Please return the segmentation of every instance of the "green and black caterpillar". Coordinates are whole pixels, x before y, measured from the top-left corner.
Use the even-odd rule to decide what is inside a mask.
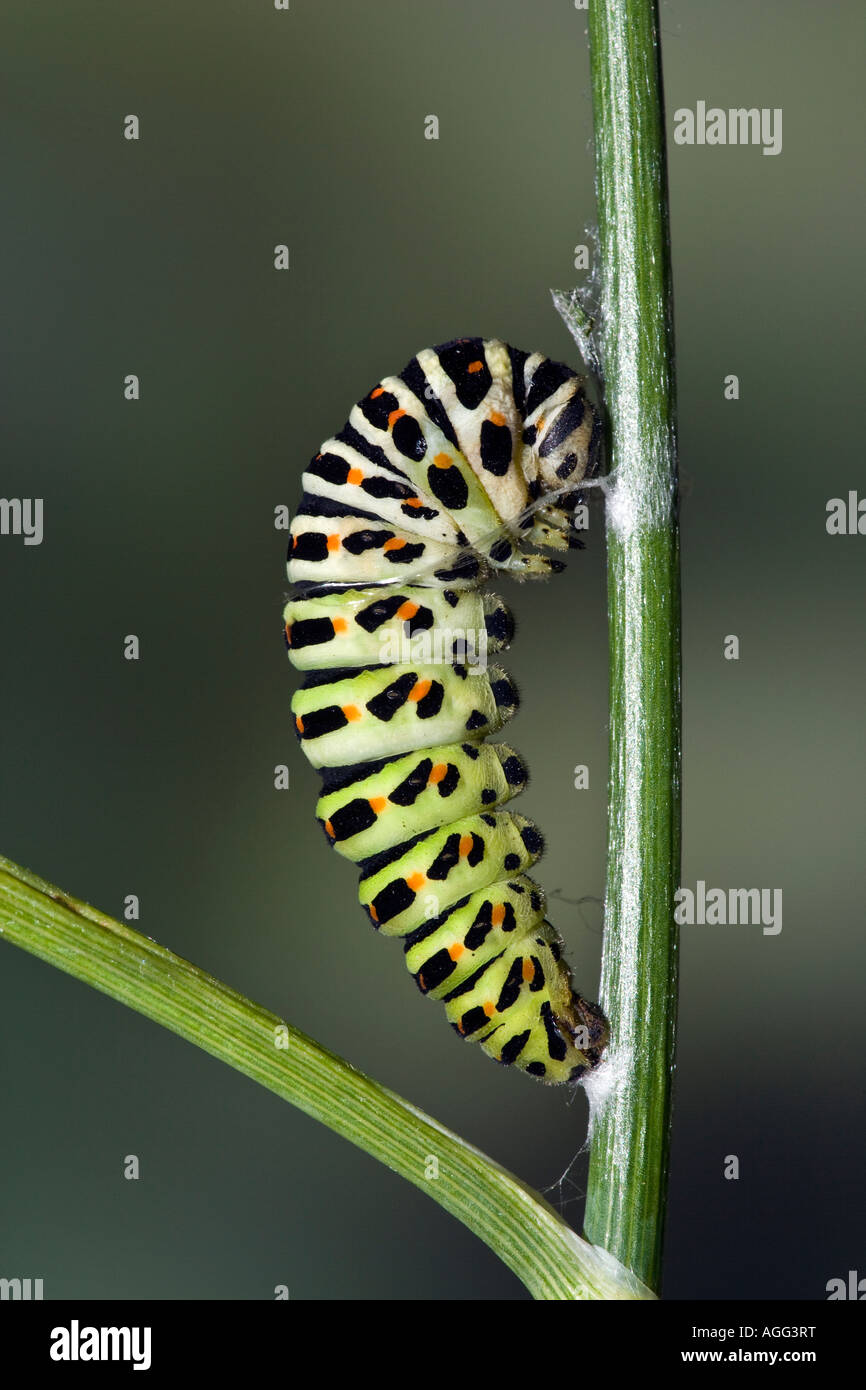
[[[507,674],[479,657],[508,645],[514,626],[500,598],[480,590],[495,571],[519,578],[544,576],[564,566],[533,547],[561,550],[574,546],[573,511],[581,483],[598,469],[600,426],[580,378],[566,366],[493,340],[463,338],[418,353],[399,375],[383,378],[353,409],[343,431],[324,442],[303,476],[303,498],[292,523],[288,573],[295,590],[283,613],[290,659],[307,677],[291,703],[302,749],[325,783],[316,813],[330,844],[361,868],[360,900],[379,932],[402,938],[408,967],[422,992],[444,1001],[449,1021],[463,1038],[478,1040],[489,1055],[552,1084],[575,1080],[598,1062],[608,1034],[601,1010],[574,992],[559,938],[545,916],[543,891],[525,873],[543,852],[542,836],[528,819],[502,808],[526,783],[525,767],[512,748],[484,740],[502,728],[519,703]]]

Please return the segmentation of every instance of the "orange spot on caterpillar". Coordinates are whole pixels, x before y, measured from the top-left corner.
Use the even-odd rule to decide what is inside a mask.
[[[418,892],[426,881],[425,875],[420,872],[414,872],[407,877],[405,881],[409,887],[414,892]]]
[[[531,958],[523,958],[522,975],[524,981],[528,983],[534,979],[535,973],[535,967]]]
[[[544,415],[538,418],[536,429],[539,434],[544,430],[546,421]]]
[[[378,386],[372,390],[370,394],[371,399],[377,398],[384,393],[384,389],[382,386]]]
[[[437,763],[432,768],[428,778],[428,784],[437,784],[444,779],[447,774],[447,763]]]
[[[291,644],[291,635],[292,625],[288,621],[285,625],[285,633],[287,642],[290,647]]]
[[[332,618],[332,626],[335,634],[345,632],[348,626],[346,619],[339,617]]]
[[[505,425],[505,417],[499,412],[491,411],[489,418],[490,423],[498,427]]]
[[[419,508],[424,505],[421,498],[416,497],[405,499],[405,505],[415,508]]]
[[[483,1011],[488,1018],[492,1017],[496,1011],[494,1003],[488,1001],[483,1006]]]
[[[369,799],[369,804],[371,808],[377,815],[384,811],[387,804],[387,798],[383,797],[375,797]]]
[[[404,409],[400,408],[389,413],[388,418],[388,425],[389,429],[393,429],[394,424],[407,413]]]
[[[350,468],[346,480],[348,484],[359,485],[363,480],[364,476],[363,471],[359,468]]]
[[[292,543],[292,549],[296,548],[298,543],[298,536],[293,534]]]
[[[384,543],[383,550],[386,551],[391,551],[403,548],[408,543],[404,540],[396,537],[392,537]]]
[[[407,599],[398,609],[395,616],[404,620],[409,620],[417,614],[418,610],[418,605],[408,600]]]
[[[408,696],[409,700],[415,702],[419,701],[427,695],[431,687],[432,682],[429,678],[416,682]]]
[[[473,844],[473,837],[470,835],[464,835],[460,837],[459,846],[459,853],[461,857],[468,855],[472,848]]]
[[[332,838],[334,838],[334,829],[331,821],[329,819],[324,822],[324,827],[328,835]]]
[[[492,926],[497,927],[501,926],[505,918],[505,904],[496,904],[492,906],[491,918]]]
[[[340,536],[336,533],[334,533],[327,536],[327,550],[330,552],[336,551],[340,548],[341,540]]]
[[[368,910],[371,917],[374,922],[378,922],[378,914],[374,904],[368,905]]]
[[[435,467],[442,469],[444,469],[452,466],[452,461],[449,455],[443,453],[439,453],[434,458],[433,462]]]
[[[358,721],[362,718],[362,714],[358,707],[353,705],[342,706],[342,711],[347,721],[352,722]]]
[[[467,371],[470,373],[476,373],[479,371],[483,370],[483,364],[481,360],[476,360],[468,364]]]
[[[297,730],[299,734],[303,734],[304,730],[303,720],[301,716],[297,716],[295,721]]]
[[[448,949],[448,953],[452,961],[458,961],[464,953],[466,949],[462,943],[454,942]]]
[[[465,1031],[462,1020],[461,1018],[455,1025],[457,1030],[461,1035],[465,1035]]]

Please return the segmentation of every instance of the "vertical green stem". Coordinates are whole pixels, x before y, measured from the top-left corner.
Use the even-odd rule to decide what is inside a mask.
[[[676,1025],[677,939],[672,903],[680,872],[680,635],[674,377],[664,129],[657,12],[654,0],[591,0],[589,13],[602,291],[598,346],[604,376],[612,473],[607,516],[611,694],[608,879],[601,998],[613,1028],[608,1061],[589,1091],[594,1111],[585,1227],[589,1240],[606,1248],[651,1287],[659,1289],[667,1183],[671,1097]]]

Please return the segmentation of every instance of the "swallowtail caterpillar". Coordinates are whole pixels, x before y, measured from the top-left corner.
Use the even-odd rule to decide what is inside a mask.
[[[355,406],[341,432],[324,442],[303,476],[303,497],[292,523],[287,576],[295,587],[283,613],[290,660],[306,677],[291,703],[304,754],[324,778],[316,814],[331,845],[361,868],[360,902],[381,934],[402,938],[408,967],[422,992],[444,1001],[447,1017],[461,1037],[477,1040],[490,1056],[551,1084],[573,1081],[598,1062],[608,1034],[601,1010],[574,992],[559,938],[545,916],[544,895],[526,872],[542,852],[543,840],[532,822],[502,807],[525,786],[525,767],[510,746],[485,741],[499,731],[517,707],[516,692],[504,671],[477,661],[479,649],[499,651],[512,637],[512,618],[500,599],[482,588],[494,573],[536,579],[564,567],[536,547],[561,550],[575,544],[572,521],[580,483],[598,469],[601,426],[578,377],[569,367],[493,340],[463,338],[418,353],[398,376],[385,377]]]

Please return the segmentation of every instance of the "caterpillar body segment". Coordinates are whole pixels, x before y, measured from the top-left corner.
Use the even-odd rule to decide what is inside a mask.
[[[331,767],[401,754],[436,743],[455,742],[461,739],[479,739],[502,728],[517,706],[517,693],[504,671],[494,666],[483,672],[474,672],[464,665],[418,665],[368,667],[338,679],[304,686],[296,692],[291,704],[297,735],[313,767]],[[350,729],[352,758],[344,730]]]
[[[409,660],[462,661],[475,664],[488,652],[495,652],[508,645],[513,634],[513,621],[507,608],[496,595],[472,591],[403,585],[360,589],[293,599],[286,603],[283,615],[286,642],[293,663],[299,670],[358,667]]]
[[[418,400],[398,378],[384,378],[350,414],[350,424],[374,446],[381,448],[392,467],[400,469],[421,494],[431,498],[457,522],[463,536],[473,543],[495,531],[501,520],[489,495],[452,436],[447,435],[426,415],[418,413]]]
[[[450,421],[457,445],[490,496],[502,520],[518,516],[530,498],[527,473],[531,471],[531,450],[527,453],[522,436],[523,422],[516,397],[510,350],[505,344],[492,340],[484,341],[476,351],[476,339],[418,353],[418,362],[436,392]],[[513,368],[520,375],[522,366],[516,361]],[[495,491],[488,486],[492,477],[496,480]]]
[[[466,896],[404,938],[406,964],[422,993],[441,999],[450,995],[476,975],[482,966],[498,957],[515,942],[526,937],[543,922],[545,911],[544,895],[540,887],[524,874],[495,882]]]
[[[468,743],[430,747],[408,756],[388,761],[380,768],[322,796],[315,811],[330,843],[344,856],[356,862],[377,855],[475,811],[479,805],[493,811],[519,793],[525,784],[526,776],[522,761],[506,744]]]
[[[456,548],[435,540],[421,538],[395,526],[376,523],[365,517],[297,513],[291,522],[291,577],[296,580],[317,581],[326,567],[331,582],[359,584],[389,571],[396,580],[422,574],[433,566],[446,570]]]
[[[400,855],[379,868],[375,866],[362,874],[359,897],[375,925],[386,935],[404,935],[422,925],[432,913],[439,913],[473,889],[523,871],[540,856],[544,843],[537,829],[524,817],[505,811],[469,816],[422,836]]]
[[[366,459],[360,464],[349,445],[337,439],[329,439],[310,463],[302,478],[305,502],[315,505],[314,499],[328,501],[347,511],[363,513],[373,519],[394,524],[405,531],[457,547],[463,543],[462,532],[427,490],[413,486],[407,474],[396,474],[391,466]]]
[[[359,899],[379,933],[402,939],[408,968],[422,993],[440,1000],[455,1031],[494,1057],[550,1084],[574,1081],[599,1061],[608,1036],[602,1012],[574,991],[559,937],[545,916],[544,894],[526,873],[542,852],[542,837],[531,821],[505,807],[526,783],[525,766],[510,746],[484,741],[500,730],[518,707],[517,693],[506,673],[486,659],[510,644],[514,625],[503,601],[482,588],[492,574],[542,578],[563,566],[540,548],[560,551],[578,546],[571,520],[582,482],[598,469],[600,423],[577,375],[566,366],[493,340],[466,338],[421,351],[399,374],[382,378],[354,407],[343,430],[324,443],[304,473],[302,502],[292,522],[287,574],[295,588],[282,613],[289,658],[306,677],[291,701],[297,737],[325,784],[315,812],[330,844],[361,869]]]

